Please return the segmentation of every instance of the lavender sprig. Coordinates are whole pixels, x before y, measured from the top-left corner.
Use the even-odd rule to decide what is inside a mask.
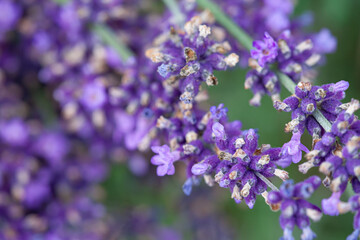
[[[253,49],[252,48],[253,39],[246,33],[235,23],[223,13],[219,7],[214,3],[210,0],[197,0],[200,6],[204,8],[208,8],[214,15],[220,24],[240,42],[243,46],[249,50]],[[286,88],[290,93],[294,93],[296,85],[287,75],[277,72],[277,74],[281,82]],[[316,110],[314,116],[319,123],[326,131],[330,131],[331,124],[327,120],[322,114],[322,113]]]

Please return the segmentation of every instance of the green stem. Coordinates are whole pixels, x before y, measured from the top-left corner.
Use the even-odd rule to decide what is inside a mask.
[[[228,32],[234,36],[245,48],[249,50],[252,49],[252,44],[253,40],[250,36],[228,17],[226,15],[221,9],[221,8],[210,0],[197,0],[198,5],[205,9],[209,9],[212,13],[217,21],[228,30]]]
[[[244,46],[249,50],[252,48],[253,39],[242,29],[222,12],[221,8],[210,0],[197,0],[198,4],[203,8],[209,9],[213,14],[218,22]],[[284,86],[290,93],[294,94],[296,85],[288,76],[284,74],[277,70],[277,74],[281,82]],[[330,132],[331,130],[331,124],[317,108],[313,114],[314,117],[325,130],[325,131]]]
[[[331,132],[332,125],[331,124],[321,112],[317,109],[315,109],[315,110],[312,115],[313,115],[313,116],[317,121],[325,130],[327,132]]]
[[[180,10],[178,5],[176,1],[177,0],[163,0],[163,1],[167,7],[171,12],[173,16],[176,23],[177,24],[181,26],[184,24],[185,18],[185,17]]]
[[[70,1],[68,0],[53,0],[54,2],[60,5],[63,5],[67,3],[68,2]]]
[[[264,182],[274,191],[279,191],[279,189],[267,178],[258,172],[254,172],[257,177],[258,177]]]
[[[296,85],[288,76],[284,74],[279,71],[277,71],[277,76],[279,77],[280,81],[285,88],[291,93],[293,94],[295,93],[295,89]]]
[[[354,195],[355,195],[354,190],[353,192],[352,185],[350,184],[348,184],[345,191],[345,195],[346,193],[348,197],[350,197]]]
[[[126,46],[121,40],[108,26],[101,24],[97,24],[93,25],[93,31],[101,38],[103,42],[110,46],[117,52],[124,62],[125,62],[131,57],[135,55],[126,47]]]

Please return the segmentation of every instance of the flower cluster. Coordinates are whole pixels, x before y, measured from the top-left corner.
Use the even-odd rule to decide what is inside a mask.
[[[6,239],[107,239],[108,228],[103,220],[106,212],[92,195],[107,174],[108,160],[127,161],[130,170],[137,175],[145,174],[149,166],[145,158],[150,151],[155,153],[150,162],[157,167],[157,176],[174,175],[177,162],[186,164],[186,179],[182,190],[189,196],[193,186],[199,184],[202,178],[210,186],[216,184],[230,190],[232,198],[238,203],[244,201],[252,209],[259,194],[274,209],[281,205],[280,225],[284,230],[284,239],[293,239],[292,232],[295,225],[303,230],[302,239],[313,239],[315,235],[310,228],[309,219],[320,220],[321,210],[305,200],[320,186],[321,180],[315,176],[296,184],[288,180],[277,190],[270,178],[288,179],[288,173],[281,169],[301,161],[303,151],[308,161],[298,167],[304,174],[312,167],[318,167],[326,176],[323,182],[333,193],[331,197],[322,201],[324,214],[333,215],[350,211],[357,212],[354,222],[355,231],[347,239],[356,239],[359,234],[359,196],[352,196],[346,204],[339,201],[350,180],[355,193],[360,193],[360,122],[354,112],[360,108],[359,101],[354,99],[349,103],[342,103],[349,85],[346,81],[318,86],[311,84],[316,75],[315,65],[324,63],[324,54],[333,52],[338,44],[327,28],[317,33],[306,33],[303,28],[311,23],[311,16],[290,17],[295,7],[292,0],[218,1],[217,11],[198,11],[197,2],[201,5],[202,0],[165,1],[169,8],[163,15],[156,14],[147,0],[80,1],[66,1],[61,4],[56,1],[0,0],[0,8],[3,13],[0,17],[0,203],[1,218],[0,237]],[[228,121],[228,109],[221,104],[206,110],[201,102],[208,99],[204,85],[213,86],[219,84],[215,72],[238,66],[251,67],[245,79],[245,88],[252,90],[254,96],[249,103],[258,106],[263,95],[270,95],[277,110],[291,113],[291,120],[284,129],[293,134],[291,140],[280,147],[273,148],[268,144],[258,145],[259,134],[256,129],[243,129],[240,121]],[[313,144],[310,150],[300,141],[306,129],[312,137]],[[290,97],[280,101],[281,83],[294,92]],[[214,3],[208,0],[209,10]],[[268,192],[268,187],[275,191]]]
[[[347,81],[341,81],[335,84],[328,84],[321,86],[314,86],[310,83],[301,82],[296,86],[294,95],[287,98],[282,101],[278,101],[274,102],[274,108],[280,111],[292,112],[292,121],[287,124],[285,130],[287,132],[299,132],[302,134],[306,128],[313,138],[314,139],[318,139],[323,135],[325,131],[312,115],[317,109],[327,118],[330,123],[334,122],[337,117],[342,110],[341,100],[345,98],[345,91],[349,85]]]
[[[105,177],[107,170],[100,151],[96,154],[84,151],[84,145],[64,134],[59,123],[50,128],[44,126],[40,119],[28,116],[30,107],[28,102],[22,102],[23,96],[18,85],[4,79],[1,85],[0,104],[1,109],[0,132],[1,157],[0,176],[0,195],[1,199],[0,208],[2,213],[0,219],[2,223],[0,235],[2,239],[32,239],[36,236],[51,239],[55,237],[67,239],[87,238],[95,240],[104,238],[107,233],[107,228],[104,224],[103,218],[105,213],[104,207],[96,202],[94,198],[90,197],[90,193],[99,188],[97,184]]]
[[[208,11],[193,17],[185,24],[183,29],[178,29],[171,27],[168,33],[165,33],[165,36],[161,35],[162,39],[157,42],[155,47],[147,50],[146,55],[155,63],[161,63],[156,70],[165,82],[171,82],[176,85],[181,92],[180,100],[187,104],[194,102],[196,94],[198,94],[201,83],[205,81],[208,86],[213,86],[218,84],[218,79],[214,76],[213,71],[218,70],[226,70],[227,67],[233,67],[237,64],[239,57],[233,53],[226,55],[231,49],[229,42],[222,42],[222,36],[212,30],[213,19]]]
[[[245,83],[245,88],[253,90],[254,97],[249,104],[259,106],[262,95],[266,94],[270,95],[275,102],[279,100],[280,86],[279,80],[276,74],[270,68],[270,64],[271,64],[276,62],[279,71],[287,75],[296,83],[300,81],[307,82],[312,80],[315,76],[314,72],[311,68],[321,61],[323,57],[321,54],[333,52],[336,48],[331,46],[328,48],[315,47],[313,41],[335,42],[334,44],[336,47],[336,40],[332,37],[328,31],[325,29],[317,35],[304,39],[300,37],[292,35],[290,30],[287,30],[278,36],[276,41],[266,32],[265,32],[263,41],[259,40],[253,42],[254,49],[251,50],[251,57],[249,60],[249,66],[254,69],[248,72]]]
[[[270,204],[276,204],[280,205],[281,212],[280,219],[280,224],[284,231],[284,236],[280,239],[287,240],[293,240],[292,232],[294,227],[297,226],[302,230],[301,240],[310,240],[316,237],[315,233],[310,229],[310,220],[319,221],[322,215],[321,210],[316,206],[305,200],[310,197],[313,193],[321,184],[321,178],[314,176],[296,184],[291,180],[285,181],[281,186],[279,191],[273,191],[268,194],[268,200]]]

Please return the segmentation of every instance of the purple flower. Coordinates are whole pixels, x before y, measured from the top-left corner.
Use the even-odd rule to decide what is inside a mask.
[[[332,216],[336,216],[339,214],[338,205],[340,202],[340,197],[342,193],[343,192],[335,192],[333,193],[332,193],[331,197],[327,199],[323,199],[322,202],[322,207],[324,214],[330,215]]]
[[[151,163],[155,165],[158,165],[157,170],[157,175],[160,176],[169,175],[173,175],[175,172],[175,168],[173,164],[176,161],[180,159],[180,152],[178,151],[171,151],[169,147],[170,146],[164,145],[162,146],[155,146],[151,147],[152,151],[158,154],[151,158]]]
[[[28,126],[20,119],[13,119],[11,120],[0,124],[0,133],[1,139],[5,142],[10,145],[17,146],[24,146],[27,142],[29,137],[29,133]]]
[[[265,0],[264,2],[266,6],[272,10],[276,10],[282,12],[286,14],[291,14],[293,10],[294,6],[294,3],[290,0]]]
[[[278,33],[288,28],[290,24],[290,21],[288,16],[282,12],[278,11],[275,11],[274,13],[267,17],[266,22],[266,26],[274,32]]]
[[[311,231],[310,224],[310,218],[314,221],[320,220],[322,214],[320,209],[306,200],[304,199],[311,196],[314,191],[319,187],[321,183],[321,179],[317,176],[313,176],[300,183],[294,184],[292,180],[288,180],[284,182],[281,186],[279,191],[273,191],[269,193],[267,199],[270,204],[281,204],[280,224],[284,231],[284,236],[280,239],[287,240],[294,239],[292,233],[294,226],[297,225],[302,231],[301,240],[311,240],[315,238],[316,234]]]
[[[16,23],[19,17],[21,12],[19,8],[19,5],[16,4],[11,1],[5,0],[1,1],[0,2],[0,7],[2,14],[0,14],[0,33],[11,29]]]
[[[220,119],[227,116],[228,109],[226,108],[224,108],[224,104],[219,104],[218,107],[214,106],[211,107],[210,110],[211,113],[213,118],[217,120],[221,120]]]
[[[218,139],[222,139],[222,140],[226,139],[226,135],[224,126],[218,122],[215,122],[212,127],[212,131],[216,138]]]
[[[88,83],[83,87],[81,99],[82,104],[90,110],[95,110],[101,107],[102,107],[106,100],[106,94],[104,86],[102,84],[95,82],[90,82],[92,83]]]
[[[50,194],[50,186],[48,182],[45,181],[47,180],[42,179],[41,180],[35,181],[30,182],[26,187],[25,185],[25,195],[24,202],[28,208],[35,208],[39,206],[49,198]]]
[[[130,170],[134,175],[138,176],[142,176],[146,174],[148,170],[149,166],[148,160],[145,159],[143,155],[137,154],[133,154],[135,155],[131,156],[128,162],[128,165]]]
[[[322,29],[318,34],[314,35],[313,40],[314,46],[314,50],[318,52],[319,53],[323,54],[327,53],[331,53],[335,51],[337,46],[337,40],[331,33],[328,29]]]
[[[54,132],[43,133],[36,141],[35,144],[35,150],[39,155],[43,157],[51,164],[57,167],[60,163],[61,164],[69,150],[69,144],[67,140],[62,134]]]
[[[302,156],[302,151],[303,151],[307,153],[310,151],[301,143],[301,132],[296,132],[298,133],[294,133],[290,141],[289,142],[284,144],[281,150],[281,157],[279,161],[276,161],[278,165],[284,168],[289,166],[292,162],[297,163],[301,160]]]
[[[258,62],[261,67],[265,67],[265,64],[271,62],[277,57],[278,53],[278,46],[277,44],[271,36],[266,32],[265,32],[263,41],[259,40],[254,41],[253,43],[253,47],[257,48],[256,49],[252,49],[251,52],[251,57],[257,60],[258,60]]]
[[[358,240],[360,235],[360,229],[355,229],[353,233],[346,238],[346,240]]]

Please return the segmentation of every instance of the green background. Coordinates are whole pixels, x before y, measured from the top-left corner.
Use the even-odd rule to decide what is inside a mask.
[[[237,205],[230,197],[230,192],[216,186],[211,189],[203,185],[194,189],[192,195],[188,197],[184,196],[181,187],[185,177],[181,175],[183,171],[178,163],[176,176],[167,176],[161,179],[156,176],[154,168],[144,177],[135,177],[128,171],[126,166],[114,166],[111,171],[111,175],[104,185],[107,191],[106,201],[111,211],[115,211],[121,214],[126,210],[142,207],[156,210],[156,220],[159,225],[172,227],[180,231],[184,239],[243,239],[247,240],[258,239],[277,239],[283,234],[278,222],[279,212],[275,213],[271,212],[260,196],[257,201],[253,210],[249,210],[244,204]],[[318,84],[333,82],[345,80],[350,82],[350,88],[347,92],[347,101],[353,98],[360,99],[360,0],[300,0],[296,8],[295,16],[309,10],[314,13],[314,24],[309,27],[309,31],[318,31],[323,28],[329,28],[338,40],[338,47],[336,52],[328,56],[326,65],[319,67]],[[248,103],[253,94],[243,88],[246,69],[217,73],[219,85],[209,89],[212,106],[223,102],[229,109],[229,116],[231,120],[242,120],[244,128],[259,128],[260,143],[269,143],[276,148],[289,140],[291,136],[283,131],[285,123],[289,121],[290,115],[286,113],[280,113],[274,110],[269,97],[264,97],[259,108],[250,107]],[[320,222],[312,224],[312,228],[317,234],[319,239],[334,240],[345,239],[353,230],[352,224],[353,214],[349,213],[341,216],[334,217],[324,216]],[[321,198],[326,198],[330,196],[330,192],[321,186],[310,201],[320,206]],[[299,181],[307,177],[297,172],[297,166],[288,168],[291,178]],[[135,232],[131,239],[150,239]],[[303,137],[304,144],[310,147],[311,141],[310,137]],[[295,230],[295,239],[299,239],[300,231]],[[318,174],[316,169],[307,174]],[[283,90],[282,97],[286,97],[288,93]],[[281,182],[275,182],[278,186]]]

